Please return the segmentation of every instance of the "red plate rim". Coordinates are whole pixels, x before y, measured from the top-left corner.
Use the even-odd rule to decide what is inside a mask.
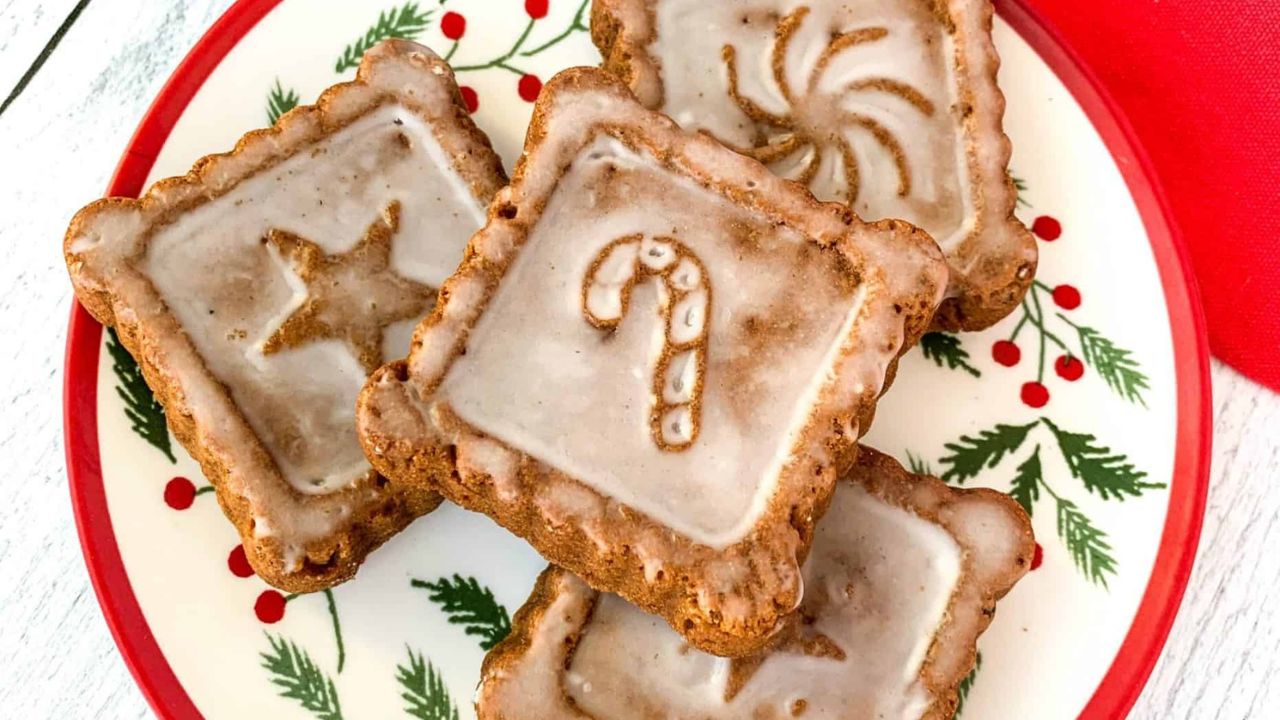
[[[1199,539],[1208,488],[1212,437],[1208,346],[1203,312],[1188,255],[1150,162],[1127,119],[1091,71],[1026,0],[994,0],[999,13],[1048,64],[1079,102],[1115,159],[1138,208],[1152,247],[1168,306],[1177,381],[1177,423],[1175,460],[1166,521],[1152,573],[1132,624],[1112,664],[1080,716],[1087,719],[1124,717],[1138,698],[1165,643],[1190,576]],[[125,661],[153,709],[160,718],[185,720],[202,716],[169,665],[149,627],[134,594],[115,540],[102,479],[97,422],[97,375],[102,327],[76,302],[72,310],[68,336],[64,385],[64,428],[71,501],[88,572],[106,620]],[[237,0],[197,43],[174,72],[145,115],[124,154],[106,193],[136,197],[177,120],[213,71],[248,32],[282,0]]]

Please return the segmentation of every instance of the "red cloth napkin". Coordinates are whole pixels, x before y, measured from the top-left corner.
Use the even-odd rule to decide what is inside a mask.
[[[1280,0],[1029,0],[1092,68],[1127,115],[1151,157],[1191,253],[1205,308],[1213,354],[1255,379],[1280,392]]]

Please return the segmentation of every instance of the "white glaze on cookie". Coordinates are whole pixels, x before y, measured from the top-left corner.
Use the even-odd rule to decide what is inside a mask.
[[[841,200],[866,219],[905,218],[929,232],[949,254],[973,229],[975,220],[962,110],[958,105],[954,41],[927,0],[746,0],[732,3],[697,0],[657,0],[652,6],[655,39],[649,47],[664,75],[660,108],[685,127],[705,130],[728,144],[760,159],[781,175],[807,183],[820,199]]]
[[[388,104],[374,110],[308,149],[242,182],[228,192],[182,215],[154,232],[138,265],[176,317],[212,373],[225,385],[290,484],[301,493],[325,493],[345,487],[369,471],[353,431],[355,399],[366,373],[349,343],[339,339],[315,339],[267,354],[262,344],[308,300],[308,288],[273,238],[287,232],[332,257],[352,250],[393,206],[399,213],[392,237],[388,272],[410,282],[437,288],[457,264],[468,237],[484,220],[481,206],[454,168],[428,126],[416,114]],[[393,303],[392,287],[372,277],[350,276],[343,296],[365,298],[371,307]],[[381,348],[388,358],[401,356],[409,350],[402,322],[392,333],[383,333]]]
[[[692,648],[660,618],[645,613],[615,596],[596,593],[568,572],[560,575],[547,611],[529,628],[528,646],[519,662],[486,675],[481,688],[481,717],[487,717],[516,700],[528,717],[645,720],[652,718],[840,718],[850,720],[908,720],[920,717],[934,700],[920,680],[929,650],[959,585],[964,561],[959,543],[942,527],[867,492],[854,482],[840,482],[825,521],[819,525],[804,573],[806,593],[801,609],[800,639],[826,638],[843,657],[792,649],[773,651],[749,672],[735,667],[736,661],[706,654]],[[1004,530],[1008,521],[979,514],[974,519],[994,534]]]
[[[441,304],[418,329],[410,358],[373,375],[359,398],[360,439],[376,467],[392,480],[424,485],[528,539],[544,556],[660,615],[698,647],[728,655],[751,654],[766,645],[801,599],[800,570],[815,525],[901,351],[922,331],[947,282],[941,254],[927,234],[903,222],[861,223],[846,207],[817,201],[805,190],[702,134],[683,132],[669,118],[643,109],[620,83],[598,70],[578,67],[556,75],[544,90],[510,186],[496,194],[486,225],[468,245],[467,259],[441,290]],[[700,402],[698,434],[686,448],[662,448],[653,438],[650,411],[657,401],[678,403],[677,387],[654,389],[664,351],[688,338],[672,331],[684,288],[705,289],[708,317],[688,327],[706,331]],[[702,266],[696,279],[660,262],[640,273],[628,251],[605,249],[633,235],[653,244],[665,242]],[[493,439],[517,455],[511,464],[477,456],[476,439]],[[610,267],[593,300],[591,273],[596,262]],[[417,413],[422,426],[404,420]]]
[[[844,660],[778,651],[766,658],[728,703],[725,698],[734,661],[694,651],[661,621],[608,594],[601,597],[576,649],[566,677],[567,690],[578,706],[595,717],[617,719],[654,717],[649,711],[699,718],[789,717],[792,706],[803,700],[806,717],[873,718],[918,718],[931,699],[917,681],[930,643],[945,614],[961,572],[960,547],[942,528],[875,498],[851,483],[839,484],[826,522],[820,524],[804,572],[806,595],[799,612],[814,621],[800,630],[807,637],[826,636],[844,653]]]
[[[853,285],[837,258],[800,234],[740,208],[607,136],[595,141],[578,154],[467,341],[466,352],[453,362],[434,398],[468,424],[702,544],[721,548],[741,539],[756,523],[824,385],[862,304],[865,288]],[[690,410],[681,422],[693,422],[697,404],[697,435],[657,442],[650,422],[653,412],[670,421],[670,411]],[[632,253],[670,249],[669,262],[637,273]],[[689,361],[702,366],[701,373],[685,373],[701,388],[685,399],[679,377]],[[604,292],[610,276],[619,282],[619,293]],[[683,318],[697,321],[682,329]]]
[[[651,434],[656,445],[663,450],[673,452],[686,449],[697,439],[707,351],[708,319],[711,297],[707,272],[697,254],[674,238],[633,234],[615,240],[600,251],[584,277],[582,296],[585,318],[596,327],[613,333],[630,309],[630,298],[637,282],[654,278],[663,328],[663,340],[652,375],[652,400],[649,416]]]

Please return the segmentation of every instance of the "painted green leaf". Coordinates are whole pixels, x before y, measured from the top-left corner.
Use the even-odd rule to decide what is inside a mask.
[[[442,610],[448,615],[450,623],[464,626],[466,634],[479,637],[481,649],[490,650],[510,633],[510,619],[506,609],[497,601],[489,588],[481,586],[474,577],[464,578],[455,573],[452,578],[443,577],[434,582],[415,579],[411,581],[411,586],[428,590],[430,600],[440,605]]]
[[[1010,171],[1009,176],[1016,192],[1016,204],[1023,206],[1030,206],[1029,202],[1026,201],[1025,196],[1028,186],[1025,180]]]
[[[1042,421],[1053,433],[1072,475],[1081,481],[1088,491],[1106,500],[1141,496],[1146,490],[1166,488],[1166,484],[1143,482],[1148,473],[1138,470],[1124,455],[1112,453],[1109,448],[1096,444],[1096,438],[1092,435],[1065,431],[1046,418]]]
[[[165,411],[146,383],[138,364],[120,342],[114,328],[108,328],[106,346],[112,360],[112,370],[118,381],[116,392],[126,405],[124,411],[131,424],[132,431],[165,455],[171,463],[176,463],[166,422]]]
[[[1024,462],[1019,465],[1010,490],[1008,494],[1021,505],[1030,517],[1033,513],[1034,504],[1040,497],[1040,486],[1043,481],[1043,476],[1039,444],[1034,451]]]
[[[284,88],[278,78],[274,86],[269,92],[267,107],[267,115],[269,124],[274,125],[282,115],[296,107],[299,103],[299,97],[296,91]]]
[[[1076,566],[1094,583],[1107,587],[1107,577],[1116,575],[1116,562],[1111,553],[1112,549],[1107,540],[1107,534],[1095,526],[1089,518],[1071,501],[1057,497],[1057,532],[1069,551]]]
[[[296,700],[302,708],[310,712],[319,720],[343,720],[342,711],[333,681],[320,670],[306,651],[282,637],[266,634],[272,651],[261,653],[262,665],[271,675],[271,682],[278,687],[279,694],[283,697]]]
[[[997,424],[994,428],[981,431],[977,436],[962,436],[959,441],[944,446],[952,453],[939,461],[948,468],[941,477],[944,481],[962,484],[978,475],[982,470],[995,467],[1006,454],[1014,452],[1022,445],[1031,429],[1035,428],[1037,421],[1026,425],[1011,425]]]
[[[1114,392],[1128,400],[1146,406],[1143,392],[1149,389],[1149,379],[1141,370],[1131,351],[1118,346],[1095,329],[1085,326],[1076,325],[1059,313],[1060,318],[1070,324],[1077,332],[1081,347],[1081,354],[1084,362],[1098,374]]]
[[[407,2],[403,5],[380,13],[375,24],[368,29],[363,36],[345,47],[343,52],[335,64],[335,71],[341,73],[358,66],[365,52],[384,40],[395,38],[400,39],[416,39],[428,26],[434,10],[420,11],[418,2]]]
[[[406,702],[405,713],[421,720],[459,720],[459,712],[442,679],[431,663],[425,661],[421,654],[416,654],[408,648],[408,665],[397,665],[396,680],[405,691],[400,695]]]
[[[976,654],[976,660],[974,668],[969,672],[957,687],[957,704],[953,719],[960,717],[963,710],[969,694],[976,680],[977,675],[982,665],[982,656],[980,652]]]
[[[906,454],[908,462],[908,467],[913,474],[920,475],[936,476],[933,470],[927,461],[909,451]]]
[[[969,363],[970,355],[963,347],[960,340],[957,336],[944,333],[935,332],[925,334],[920,341],[921,350],[926,358],[931,360],[940,367],[962,370],[976,378],[981,376],[981,372]]]

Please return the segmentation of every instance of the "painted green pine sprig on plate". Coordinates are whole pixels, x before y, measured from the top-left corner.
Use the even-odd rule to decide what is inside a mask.
[[[1026,424],[1000,424],[960,438],[944,447],[950,453],[939,460],[944,469],[941,479],[961,486],[1019,454],[1035,429],[1041,428],[1056,447],[1072,478],[1078,480],[1086,492],[1105,501],[1121,501],[1142,496],[1149,491],[1167,488],[1167,484],[1147,482],[1147,473],[1137,468],[1128,457],[1100,444],[1095,435],[1068,431],[1046,416]],[[1092,582],[1105,588],[1118,569],[1108,534],[1091,519],[1081,507],[1047,480],[1042,459],[1043,443],[1037,443],[1018,463],[1009,482],[1009,493],[1032,517],[1043,498],[1049,498],[1054,504],[1057,535],[1068,551],[1077,569]]]
[[[1022,403],[1033,408],[1042,408],[1050,402],[1051,394],[1046,382],[1050,366],[1059,380],[1071,383],[1081,380],[1088,368],[1115,394],[1127,401],[1145,407],[1150,382],[1135,354],[1096,328],[1079,322],[1068,315],[1082,306],[1083,299],[1080,290],[1069,282],[1052,285],[1036,278],[1010,320],[1012,331],[992,345],[991,355],[996,364],[1008,368],[1019,366],[1023,360],[1023,349],[1018,340],[1030,336],[1036,378],[1023,383],[1019,392]],[[921,338],[921,349],[925,358],[944,368],[961,370],[976,378],[982,374],[972,364],[970,354],[960,336],[946,333],[930,333]],[[1057,242],[1062,236],[1062,223],[1049,216],[1039,216],[1031,225],[1032,233],[1043,242]],[[1031,207],[1025,199],[1027,183],[1011,175],[1019,194],[1019,204]]]
[[[422,11],[418,2],[407,2],[402,5],[383,10],[362,36],[345,46],[334,64],[334,71],[340,74],[356,68],[367,51],[381,41],[389,39],[400,39],[415,40],[428,28],[435,11],[430,9]],[[267,102],[267,116],[269,124],[274,125],[283,114],[296,107],[300,101],[299,93],[295,89],[285,86],[278,77],[273,87],[269,88]]]
[[[423,33],[429,25],[435,11],[431,9],[422,11],[418,2],[407,2],[402,5],[381,12],[373,25],[368,28],[362,36],[346,46],[335,63],[334,68],[335,72],[342,73],[357,67],[366,52],[380,42],[390,39],[400,39],[413,40]]]
[[[560,45],[574,35],[589,31],[588,20],[589,0],[582,0],[567,25],[554,35],[541,40],[535,28],[551,12],[548,0],[527,0],[523,5],[529,20],[523,31],[509,49],[484,61],[453,64],[454,71],[459,74],[493,70],[511,72],[519,76],[516,88],[518,95],[527,102],[536,101],[543,84],[542,78],[519,67],[520,59],[536,57]],[[380,41],[393,38],[417,40],[435,18],[435,9],[422,10],[420,2],[407,2],[382,11],[361,37],[345,46],[334,64],[335,72],[341,74],[357,67],[366,52]],[[267,118],[272,125],[286,112],[299,104],[298,92],[277,79],[267,94]],[[445,53],[445,60],[452,62],[466,32],[467,22],[464,14],[450,9],[442,15],[439,22],[441,32],[452,44]],[[474,113],[479,109],[479,98],[474,88],[464,84],[459,89],[468,110]],[[446,0],[440,0],[439,5],[444,6]]]
[[[282,115],[296,107],[299,103],[300,99],[296,90],[282,86],[281,81],[277,78],[274,86],[269,92],[267,106],[267,116],[269,124],[274,125]]]
[[[464,577],[455,573],[452,578],[442,577],[435,581],[411,580],[411,587],[427,590],[431,601],[439,605],[448,618],[449,623],[463,626],[465,634],[478,638],[482,650],[490,650],[505,638],[511,630],[509,614],[505,607],[498,602],[489,588],[481,585],[474,577]]]
[[[433,664],[425,660],[421,653],[415,654],[412,649],[407,648],[408,664],[396,666],[396,679],[403,690],[401,697],[405,703],[404,713],[420,720],[459,720],[459,711],[443,679]]]
[[[272,684],[276,685],[281,696],[293,700],[319,720],[343,720],[341,705],[333,679],[322,671],[306,650],[282,636],[267,635],[271,650],[260,653],[262,667],[270,674]]]
[[[1080,291],[1070,284],[1049,285],[1036,279],[1021,306],[1017,321],[1008,336],[995,342],[992,347],[992,358],[1000,367],[1013,368],[1022,363],[1023,352],[1017,341],[1027,332],[1032,335],[1035,354],[1035,378],[1023,384],[1020,391],[1021,402],[1033,408],[1042,408],[1050,402],[1050,393],[1045,383],[1050,365],[1057,377],[1066,382],[1077,382],[1090,368],[1118,396],[1137,405],[1146,406],[1145,392],[1150,389],[1149,380],[1133,353],[1095,328],[1075,321],[1062,312],[1077,309],[1081,303]],[[947,333],[927,333],[921,340],[921,351],[925,358],[946,369],[961,370],[976,378],[982,373],[972,365],[970,353],[959,336]],[[1070,334],[1057,331],[1047,325],[1051,319],[1066,326]],[[1061,310],[1050,315],[1046,311],[1051,301]],[[1050,361],[1050,352],[1058,352],[1057,356]]]
[[[955,711],[953,715],[953,720],[960,718],[963,712],[965,704],[976,680],[982,665],[982,655],[979,651],[976,655],[975,665],[971,671],[963,678],[957,688],[957,703]]]
[[[121,343],[114,328],[107,328],[106,348],[112,360],[112,371],[117,380],[116,393],[124,403],[124,412],[130,423],[131,430],[150,445],[160,451],[172,464],[177,462],[172,446],[163,406],[157,400],[145,380],[138,364]]]
[[[921,350],[925,358],[931,360],[940,367],[962,370],[975,378],[981,377],[981,372],[970,363],[970,354],[964,347],[959,337],[950,333],[934,332],[925,334],[920,341]]]

